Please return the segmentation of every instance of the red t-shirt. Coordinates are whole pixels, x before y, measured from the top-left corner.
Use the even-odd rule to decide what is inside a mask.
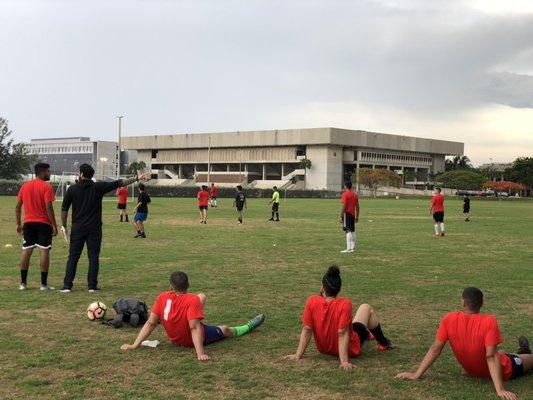
[[[441,194],[434,195],[431,201],[431,203],[433,207],[433,212],[444,212],[444,196],[441,192]]]
[[[118,202],[120,204],[127,204],[128,196],[128,190],[126,187],[122,187],[117,190]]]
[[[360,355],[361,346],[358,335],[352,330],[352,305],[350,300],[346,298],[337,298],[327,301],[324,297],[317,295],[312,295],[307,300],[302,317],[302,323],[306,326],[312,328],[317,349],[322,353],[333,355],[338,355],[338,330],[348,328],[349,332],[349,356],[354,357]]]
[[[341,203],[345,205],[345,212],[355,216],[356,212],[356,207],[358,204],[358,195],[354,192],[352,190],[346,189],[342,195],[341,199]]]
[[[158,295],[150,312],[158,315],[163,326],[167,334],[168,338],[173,344],[188,347],[194,347],[189,325],[189,321],[195,319],[204,319],[204,314],[200,299],[196,294],[179,294],[169,290]]]
[[[456,311],[448,314],[442,319],[436,334],[436,339],[442,342],[449,341],[453,352],[456,358],[467,374],[474,377],[490,379],[490,373],[486,358],[486,348],[503,342],[496,319],[493,315],[487,314],[467,314],[461,311]],[[508,380],[512,373],[512,368],[510,359],[501,352],[497,352],[502,365],[503,379]]]
[[[24,223],[34,222],[45,223],[51,225],[53,225],[46,212],[46,203],[55,201],[55,196],[51,185],[40,179],[36,178],[25,183],[21,186],[17,199],[23,203],[24,215]]]
[[[211,193],[210,191],[211,197],[217,197],[218,191],[218,187],[214,186],[211,187]]]
[[[198,202],[199,206],[208,206],[209,202],[209,192],[206,190],[202,190],[197,193]]]

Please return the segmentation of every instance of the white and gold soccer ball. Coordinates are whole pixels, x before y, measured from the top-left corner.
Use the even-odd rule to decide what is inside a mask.
[[[91,320],[99,320],[104,318],[107,310],[107,306],[102,302],[92,302],[87,308],[87,317]]]

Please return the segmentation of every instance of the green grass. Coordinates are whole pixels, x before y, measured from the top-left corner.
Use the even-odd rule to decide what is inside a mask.
[[[19,293],[19,240],[14,227],[14,197],[0,197],[0,399],[115,399],[262,398],[455,399],[479,400],[497,398],[490,382],[466,377],[448,348],[421,382],[404,382],[393,379],[397,372],[415,367],[432,341],[440,317],[449,310],[458,309],[461,289],[468,285],[480,286],[485,292],[485,311],[496,314],[505,340],[504,350],[515,351],[515,337],[525,333],[533,336],[533,285],[531,280],[533,252],[533,201],[472,201],[473,222],[463,223],[460,201],[448,199],[446,219],[447,237],[435,239],[432,222],[427,213],[427,199],[401,200],[361,200],[362,219],[358,227],[358,251],[353,255],[339,254],[346,241],[338,223],[339,203],[335,200],[290,200],[281,203],[281,224],[268,223],[269,210],[265,199],[251,199],[244,226],[237,226],[230,199],[222,199],[220,209],[210,210],[208,226],[199,225],[195,199],[153,199],[147,226],[148,240],[134,240],[131,225],[118,223],[114,201],[104,202],[104,242],[101,255],[100,295],[89,295],[85,287],[87,267],[85,255],[80,262],[73,294],[39,293],[39,269],[36,254],[30,268],[29,291]],[[239,324],[262,311],[269,317],[262,328],[239,339],[223,341],[207,348],[213,360],[207,363],[196,362],[194,350],[172,347],[159,327],[152,336],[163,343],[156,349],[145,348],[128,352],[120,351],[120,344],[133,341],[138,330],[131,328],[116,329],[89,321],[84,315],[87,304],[98,299],[110,307],[119,296],[135,296],[151,304],[159,292],[167,289],[169,273],[177,269],[188,272],[192,291],[207,293],[206,322]],[[354,303],[369,302],[382,317],[384,330],[399,347],[392,352],[378,353],[373,344],[365,344],[352,372],[339,371],[337,358],[319,354],[311,343],[304,360],[295,364],[281,358],[295,351],[301,326],[300,315],[306,298],[319,290],[322,274],[331,263],[341,265],[343,281],[342,295],[351,297]],[[67,251],[59,237],[53,244],[50,284],[61,287]],[[505,384],[522,399],[533,398],[532,376]],[[3,244],[12,243],[15,247],[8,251]]]

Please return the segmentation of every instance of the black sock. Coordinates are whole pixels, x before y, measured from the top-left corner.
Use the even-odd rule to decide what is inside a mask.
[[[380,344],[384,345],[388,345],[389,343],[389,341],[384,335],[381,328],[381,325],[378,325],[376,328],[370,329],[371,332],[375,338],[378,342]]]
[[[141,234],[141,231],[139,230],[136,232],[139,234]]]
[[[278,212],[274,213],[276,214],[276,219],[279,220],[279,213]]]
[[[47,283],[48,271],[45,272],[41,271],[41,285],[47,286]]]
[[[125,216],[125,221],[128,222],[129,222],[128,215],[127,213]]]
[[[120,215],[120,222],[123,222],[123,215]]]
[[[272,212],[272,217],[270,218],[274,219],[274,212]]]
[[[20,270],[21,278],[21,284],[27,284],[27,282],[28,270],[24,270],[22,269]]]

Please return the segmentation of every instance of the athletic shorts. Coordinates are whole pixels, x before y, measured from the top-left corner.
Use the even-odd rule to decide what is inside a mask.
[[[147,218],[148,214],[146,213],[136,212],[133,217],[134,221],[139,222],[143,222],[147,220]]]
[[[208,208],[208,206],[199,206],[199,210],[207,210]]]
[[[469,213],[470,212],[470,208],[463,208],[463,213]]]
[[[508,379],[515,379],[524,375],[524,367],[520,358],[517,354],[505,353],[504,354],[509,358],[511,362],[512,368],[512,373],[510,378]]]
[[[242,212],[244,206],[242,205],[237,205],[236,207],[236,211],[238,212]]]
[[[127,204],[118,203],[117,205],[117,209],[125,210],[127,206]]]
[[[272,211],[274,212],[278,212],[279,208],[279,203],[272,203]]]
[[[217,198],[217,196],[211,196],[212,201],[213,200],[216,200]]]
[[[443,223],[444,221],[444,212],[436,212],[433,214],[433,218],[435,222],[440,223],[438,222]]]
[[[355,232],[355,216],[351,214],[347,213],[343,213],[343,230],[349,232]]]
[[[52,232],[53,230],[51,225],[45,223],[33,222],[23,223],[23,249],[28,249],[38,247],[42,249],[51,249],[52,245]]]
[[[360,343],[361,347],[365,341],[369,340],[370,335],[368,330],[366,326],[363,324],[359,322],[355,322],[351,325],[355,333],[359,336]]]
[[[202,324],[204,332],[204,343],[203,341],[204,346],[208,345],[210,344],[221,340],[224,339],[224,335],[221,329],[217,326],[208,325]]]

